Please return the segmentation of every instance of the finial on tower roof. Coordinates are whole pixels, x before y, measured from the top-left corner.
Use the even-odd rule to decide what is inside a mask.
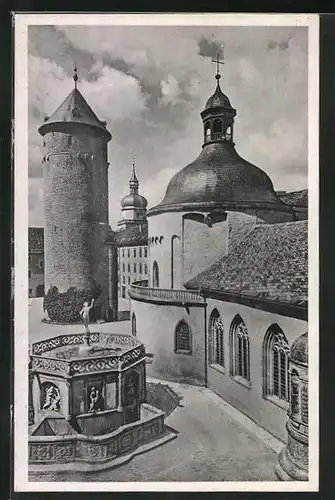
[[[75,64],[74,69],[73,79],[75,83],[75,89],[77,89],[77,83],[78,79],[77,68]]]
[[[222,61],[220,61],[220,52],[217,52],[216,57],[216,59],[212,59],[212,62],[216,63],[216,73],[215,77],[217,81],[218,86],[219,84],[219,80],[221,77],[220,73],[220,69],[219,65],[221,64],[224,65],[224,63],[223,58],[224,60],[223,51],[223,43],[221,46],[222,49],[221,52],[222,57]]]

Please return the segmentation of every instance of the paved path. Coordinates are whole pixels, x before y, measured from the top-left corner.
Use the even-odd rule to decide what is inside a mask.
[[[242,425],[231,416],[237,410],[227,411],[226,403],[205,388],[160,381],[167,384],[182,397],[181,404],[166,420],[167,424],[179,433],[176,439],[146,453],[135,457],[130,462],[115,469],[85,474],[48,475],[43,477],[43,481],[83,481],[87,482],[110,481],[136,481],[140,482],[155,481],[277,481],[274,470],[278,454],[273,450],[280,444],[273,438],[265,445],[260,436],[265,433],[243,416],[240,421],[246,420]]]

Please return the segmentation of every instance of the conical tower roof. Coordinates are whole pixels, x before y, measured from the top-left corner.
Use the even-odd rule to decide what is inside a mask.
[[[55,124],[74,123],[85,125],[99,129],[100,131],[110,139],[111,135],[107,129],[104,122],[100,121],[85,99],[77,88],[74,88],[51,116],[47,118],[44,124],[38,128],[41,135],[43,135],[51,128],[49,127]]]

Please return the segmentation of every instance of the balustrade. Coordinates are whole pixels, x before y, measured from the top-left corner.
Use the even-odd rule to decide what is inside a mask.
[[[148,301],[152,300],[154,301],[158,300],[164,302],[172,302],[195,303],[204,302],[204,298],[200,292],[196,290],[170,289],[155,288],[151,288],[147,286],[148,282],[146,280],[139,282],[134,282],[130,287],[129,291],[130,297],[136,299],[136,298],[143,299]]]

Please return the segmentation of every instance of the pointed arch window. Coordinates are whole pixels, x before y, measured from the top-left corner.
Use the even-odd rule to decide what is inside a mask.
[[[247,328],[242,318],[237,314],[232,322],[230,331],[231,349],[231,375],[250,385],[250,341]]]
[[[191,330],[188,324],[185,320],[181,320],[177,325],[175,331],[175,352],[177,353],[192,354],[192,335]]]
[[[158,288],[159,286],[159,269],[158,265],[156,261],[154,261],[153,264],[153,286],[154,288]]]
[[[269,328],[265,336],[263,347],[263,393],[265,397],[274,397],[286,403],[288,402],[289,398],[288,367],[289,347],[288,342],[282,330],[277,324],[273,324]]]
[[[134,312],[132,314],[131,328],[131,332],[134,337],[136,337],[136,332],[137,334],[136,327],[136,316]]]
[[[217,309],[214,309],[210,315],[209,326],[209,360],[210,364],[214,364],[218,365],[224,369],[224,329],[223,320]]]

